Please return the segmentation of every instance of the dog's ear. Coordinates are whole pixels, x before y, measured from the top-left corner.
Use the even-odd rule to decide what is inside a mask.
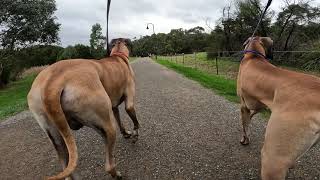
[[[267,58],[272,60],[273,58],[273,40],[269,37],[261,37],[260,40],[264,47],[266,54],[266,56]]]
[[[273,46],[273,40],[269,37],[260,37],[260,41],[263,43],[264,47],[268,48],[269,47]]]
[[[132,49],[133,45],[131,40],[127,38],[125,39],[124,40],[124,41],[129,51],[132,52]]]
[[[118,40],[119,39],[112,39],[110,42],[110,46],[113,47],[114,47],[116,43]]]

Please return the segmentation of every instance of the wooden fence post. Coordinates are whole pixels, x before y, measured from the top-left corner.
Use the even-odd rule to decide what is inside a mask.
[[[216,74],[218,75],[219,74],[218,65],[218,57],[216,55]]]
[[[195,65],[195,69],[197,69],[197,63],[196,56],[196,52],[194,52],[194,57]]]
[[[175,57],[176,60],[177,65],[178,63],[178,55],[176,53],[175,55],[176,59]]]
[[[183,66],[184,64],[184,53],[182,54],[183,56]]]

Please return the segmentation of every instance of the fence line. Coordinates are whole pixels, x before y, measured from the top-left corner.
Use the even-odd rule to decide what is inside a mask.
[[[161,57],[165,58],[170,61],[184,66],[202,70],[211,74],[221,75],[225,75],[231,78],[235,78],[236,76],[239,64],[243,55],[242,51],[221,51],[219,52],[215,52],[201,53],[195,52],[191,54],[178,54],[163,56],[157,56],[161,58]],[[269,62],[278,65],[291,66],[296,68],[314,73],[320,74],[320,51],[274,51],[274,59]],[[209,54],[213,55],[210,58]]]

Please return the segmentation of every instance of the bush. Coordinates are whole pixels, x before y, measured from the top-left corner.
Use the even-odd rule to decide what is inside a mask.
[[[69,46],[67,47],[59,53],[58,60],[73,59],[77,57],[78,56],[77,51],[73,46]]]
[[[58,60],[73,59],[81,58],[84,59],[90,59],[95,58],[96,51],[91,53],[90,48],[91,47],[80,44],[78,44],[74,46],[69,46],[67,47],[59,53]],[[99,56],[100,56],[101,53],[100,51],[100,54],[96,55]]]
[[[94,58],[91,53],[90,51],[90,47],[89,46],[81,45],[83,44],[78,44],[74,46],[74,47],[77,52],[77,57],[75,58],[79,58],[90,59]]]
[[[35,66],[39,66],[51,64],[55,63],[57,59],[59,52],[64,48],[57,46],[46,45],[44,46],[35,46],[28,48],[23,49],[17,52],[16,55],[17,59],[19,60],[18,64],[23,66],[19,69],[27,68]]]
[[[10,80],[16,80],[18,74],[24,69],[29,68],[35,66],[39,66],[51,64],[56,62],[58,54],[63,48],[58,46],[44,45],[36,45],[38,46],[34,46],[18,50],[13,51],[7,50],[0,50],[0,64],[2,65],[0,77],[0,87],[2,87],[7,84]]]

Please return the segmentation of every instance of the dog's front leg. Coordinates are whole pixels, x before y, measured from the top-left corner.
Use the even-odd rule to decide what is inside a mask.
[[[118,107],[113,107],[112,109],[116,120],[118,124],[120,131],[124,138],[130,138],[132,133],[131,132],[126,130],[123,125],[120,118],[120,115]]]
[[[247,145],[249,144],[248,129],[249,125],[251,120],[250,111],[243,103],[241,106],[241,114],[242,130],[242,134],[243,132],[242,138],[240,142],[243,145]]]

